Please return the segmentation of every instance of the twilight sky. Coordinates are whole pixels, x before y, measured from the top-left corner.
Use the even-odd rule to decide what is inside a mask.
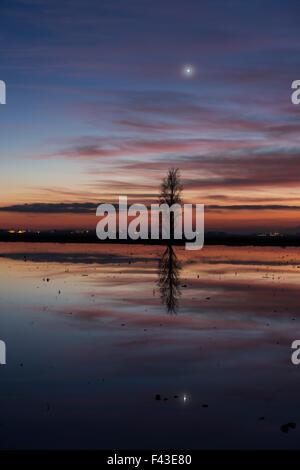
[[[300,107],[291,103],[291,82],[300,78],[300,0],[159,0],[18,0],[1,0],[0,13],[1,60],[0,79],[7,83],[7,104],[0,106],[1,163],[0,186],[0,228],[96,227],[94,204],[116,201],[118,195],[126,194],[132,202],[155,202],[160,179],[171,165],[180,168],[185,187],[184,202],[205,203],[206,229],[238,232],[263,230],[300,231]],[[184,65],[192,65],[195,72],[192,77],[182,74]]]

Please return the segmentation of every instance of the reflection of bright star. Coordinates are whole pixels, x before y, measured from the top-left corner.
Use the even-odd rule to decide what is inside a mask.
[[[191,65],[187,65],[185,66],[184,66],[183,70],[183,74],[187,77],[191,77],[194,73],[194,69]]]

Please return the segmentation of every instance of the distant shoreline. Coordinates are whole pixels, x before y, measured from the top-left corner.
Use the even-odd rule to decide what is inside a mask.
[[[176,246],[183,246],[188,240],[184,239],[180,240],[165,240],[161,239],[157,240],[140,240],[142,239],[134,240],[128,239],[124,240],[118,239],[114,240],[108,239],[103,241],[99,240],[94,232],[83,233],[57,232],[41,232],[9,233],[4,231],[0,233],[0,242],[6,242],[51,243],[72,244],[76,243],[83,244],[115,244],[159,246],[173,245]],[[252,246],[277,246],[281,247],[292,246],[296,247],[300,246],[300,235],[291,235],[269,236],[221,234],[207,233],[204,238],[204,245]]]

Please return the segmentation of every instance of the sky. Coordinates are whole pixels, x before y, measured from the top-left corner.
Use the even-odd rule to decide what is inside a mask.
[[[149,204],[156,201],[161,179],[170,167],[179,167],[184,185],[184,202],[205,204],[205,230],[247,233],[266,231],[300,232],[300,107],[291,103],[291,82],[300,78],[300,4],[298,0],[184,0],[101,0],[51,0],[0,0],[0,28],[1,48],[0,79],[7,83],[7,105],[0,105],[0,196],[0,228],[20,228],[35,229],[96,227],[95,204],[118,201],[118,195],[127,195],[130,202]],[[185,66],[191,66],[194,72],[189,75],[183,73]]]

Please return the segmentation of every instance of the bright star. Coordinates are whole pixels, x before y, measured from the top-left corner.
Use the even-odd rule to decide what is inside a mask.
[[[194,67],[190,65],[187,65],[183,67],[183,73],[186,77],[190,77],[193,76],[194,72]]]

